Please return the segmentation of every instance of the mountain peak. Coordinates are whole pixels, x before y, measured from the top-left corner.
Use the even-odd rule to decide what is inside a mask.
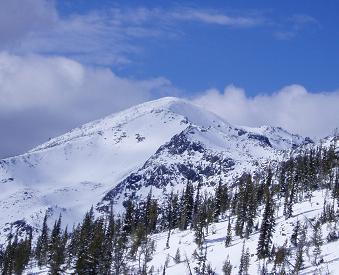
[[[165,97],[158,99],[139,104],[119,113],[113,114],[108,117],[124,116],[133,114],[136,115],[140,115],[151,112],[158,111],[168,111],[186,118],[192,123],[201,126],[209,126],[214,121],[221,121],[225,122],[222,118],[215,114],[207,110],[200,106],[196,105],[190,101],[182,98],[172,97]]]
[[[68,132],[58,137],[54,138],[30,151],[32,152],[67,142],[81,137],[94,135],[131,122],[137,119],[139,120],[144,116],[144,123],[152,123],[153,118],[162,114],[167,117],[162,117],[164,121],[173,119],[175,117],[179,120],[202,127],[221,126],[219,125],[228,126],[229,124],[217,115],[200,107],[185,99],[174,97],[165,97],[158,99],[133,106],[123,111],[111,114],[103,118],[87,123]]]

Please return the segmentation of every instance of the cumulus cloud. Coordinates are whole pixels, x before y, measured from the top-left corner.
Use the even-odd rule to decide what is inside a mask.
[[[18,56],[6,53],[0,53],[0,129],[4,129],[1,133],[0,156],[19,153],[56,135],[61,134],[70,128],[78,126],[83,123],[123,109],[141,102],[165,95],[178,93],[167,79],[161,77],[145,80],[134,80],[117,76],[109,69],[85,66],[71,59],[62,57],[44,57],[36,55]]]
[[[264,94],[251,97],[247,96],[244,89],[231,85],[226,87],[223,92],[213,89],[207,91],[192,101],[216,113],[231,123],[239,125],[254,126],[269,125],[276,126],[280,126],[294,133],[298,133],[305,136],[318,137],[323,137],[332,134],[334,129],[339,126],[339,91],[311,93],[302,86],[298,85],[293,85],[287,86],[272,94]]]

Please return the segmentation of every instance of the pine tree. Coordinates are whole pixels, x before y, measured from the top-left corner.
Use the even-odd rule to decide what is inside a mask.
[[[10,237],[8,241],[8,243],[4,252],[3,259],[2,269],[2,273],[3,275],[12,274],[12,272],[14,268],[14,255],[15,241],[13,245],[12,240],[12,235],[10,235]]]
[[[227,234],[225,240],[225,246],[227,247],[231,244],[232,238],[232,233],[231,224],[230,215],[228,221]]]
[[[294,174],[295,176],[294,169],[295,165],[293,159],[291,158],[286,164],[286,175],[285,182],[286,180],[285,186],[284,199],[285,197],[284,208],[284,214],[286,219],[290,218],[292,216],[293,212],[293,204],[295,196],[295,187]]]
[[[250,174],[246,179],[246,192],[247,196],[246,197],[247,203],[246,220],[245,237],[248,238],[251,233],[252,233],[254,225],[254,221],[256,214],[257,205],[256,196],[256,192],[255,187]],[[267,185],[270,184],[271,178],[267,184]]]
[[[81,225],[79,224],[75,227],[73,227],[72,231],[70,234],[70,241],[67,247],[67,256],[66,254],[67,260],[67,266],[68,268],[73,267],[75,258],[76,258],[79,253],[80,241],[80,237]]]
[[[279,247],[278,246],[276,250],[275,248],[273,249],[272,247],[272,255],[274,255],[275,256],[274,261],[274,271],[278,265],[279,268],[280,266],[280,268],[279,272],[276,273],[281,274],[284,269],[285,271],[285,266],[287,262],[287,254],[288,252],[286,246],[287,248],[287,240],[286,240],[284,245]]]
[[[191,227],[195,227],[199,217],[199,214],[201,202],[201,197],[200,193],[201,187],[201,181],[199,181],[197,187],[196,195],[194,200],[193,201],[193,205],[192,220]]]
[[[52,230],[50,239],[49,248],[49,257],[48,262],[50,266],[50,274],[54,275],[61,274],[62,270],[61,265],[64,264],[65,258],[65,248],[67,240],[67,232],[66,230],[66,234],[62,235],[61,224],[61,215],[60,215],[58,220],[56,221]]]
[[[81,228],[79,234],[77,253],[77,257],[75,265],[75,271],[79,274],[87,274],[92,271],[96,264],[92,262],[92,257],[93,251],[89,250],[96,250],[96,248],[93,244],[94,240],[94,236],[100,234],[98,226],[98,222],[95,223],[94,218],[94,212],[93,207],[87,212],[82,223]],[[98,238],[99,236],[95,237]],[[97,242],[94,243],[97,244]]]
[[[250,256],[248,247],[245,251],[245,240],[243,243],[242,252],[240,260],[238,275],[249,275],[248,271],[250,264]]]
[[[123,203],[125,210],[124,222],[123,229],[126,234],[131,234],[132,231],[135,225],[135,221],[134,217],[135,213],[135,206],[132,200],[130,199],[127,200],[127,201]]]
[[[127,244],[128,240],[127,237],[122,230],[121,222],[118,218],[115,223],[115,233],[114,235],[112,244],[113,248],[112,255],[112,260],[113,274],[123,274],[126,270],[126,262],[127,248]]]
[[[339,206],[339,169],[336,170],[338,170],[335,177],[333,190],[332,193],[333,199],[334,197],[337,201],[337,205]]]
[[[11,257],[12,271],[15,274],[22,274],[25,268],[28,263],[30,258],[32,236],[29,232],[29,236],[26,237],[25,240],[20,240],[18,239],[18,235],[16,234],[13,242],[10,248],[11,250],[11,254],[10,252]]]
[[[172,198],[171,201],[172,216],[171,217],[172,223],[171,221],[172,228],[180,227],[180,211],[179,198],[178,193],[174,193]]]
[[[167,236],[166,247],[167,249],[170,248],[169,242],[170,242],[171,231],[173,226],[173,217],[174,213],[173,208],[173,193],[172,191],[168,199],[167,204],[167,222],[168,232]]]
[[[226,210],[228,206],[228,190],[226,185],[223,185],[221,179],[220,179],[217,187],[215,191],[215,198],[214,211],[213,215],[214,217],[214,221],[218,221],[220,214],[224,213]]]
[[[199,248],[204,242],[205,238],[205,234],[204,230],[207,224],[208,224],[207,218],[208,212],[207,214],[207,209],[208,205],[207,198],[205,198],[197,207],[197,212],[194,224],[194,231],[195,241]]]
[[[135,258],[139,248],[143,242],[144,242],[147,237],[145,229],[145,225],[142,223],[138,223],[135,229],[134,228],[134,233],[132,237],[132,244],[130,248],[129,252],[132,258]]]
[[[146,234],[149,234],[155,231],[157,222],[158,212],[158,207],[157,200],[153,199],[152,196],[152,192],[151,190],[147,197],[144,213],[144,222],[146,226]]]
[[[254,219],[256,214],[257,205],[255,188],[250,174],[245,173],[240,177],[239,182],[239,190],[236,196],[236,213],[237,219],[236,217],[235,232],[237,236],[243,237],[244,233],[247,238],[252,231],[254,223]]]
[[[227,256],[227,258],[223,265],[222,270],[224,275],[231,275],[232,273],[232,269],[233,267],[230,261],[229,256]]]
[[[293,227],[293,231],[291,237],[291,243],[295,246],[299,245],[298,244],[298,242],[299,232],[301,228],[299,220],[297,220],[297,222],[294,228]]]
[[[197,274],[205,275],[207,270],[207,264],[206,266],[207,260],[207,247],[206,245],[204,246],[201,245],[199,248],[198,252],[195,255],[195,256],[197,260],[197,265],[194,269]]]
[[[177,248],[174,258],[175,263],[177,264],[181,262],[181,256],[179,248]]]
[[[40,267],[47,264],[48,256],[49,233],[47,222],[48,217],[46,211],[43,222],[42,229],[40,236],[38,237],[36,246],[35,250],[35,254],[37,261],[39,267]]]
[[[275,223],[274,212],[274,208],[272,200],[273,200],[272,196],[268,193],[266,200],[265,206],[262,223],[261,225],[259,239],[257,249],[257,254],[259,259],[265,258],[269,256],[270,256],[270,252]]]
[[[298,274],[299,272],[303,267],[304,262],[304,258],[303,256],[306,239],[306,233],[304,228],[301,233],[300,239],[297,245],[296,258],[293,272],[294,274]]]
[[[319,256],[321,255],[321,249],[322,243],[323,245],[322,238],[321,225],[319,221],[317,221],[313,228],[313,231],[312,242],[314,246],[313,252],[313,256],[314,258],[313,263],[316,265],[318,265]]]
[[[243,230],[246,219],[247,204],[246,197],[247,197],[246,190],[245,179],[245,175],[243,175],[239,180],[239,190],[237,194],[237,202],[236,213],[237,217],[235,227],[235,232],[237,236],[243,237]]]
[[[194,192],[193,188],[192,183],[188,182],[186,186],[185,190],[182,196],[181,203],[181,216],[180,229],[182,230],[186,230],[188,226],[192,221],[193,210],[194,204],[194,200],[193,198]]]
[[[154,253],[155,249],[155,242],[147,237],[142,241],[139,251],[138,261],[139,263],[139,273],[143,275],[152,274],[148,268],[148,261],[149,263],[152,259],[152,254]]]
[[[104,234],[103,249],[103,257],[101,261],[102,263],[102,267],[101,267],[103,274],[109,274],[112,264],[113,245],[113,241],[117,233],[116,231],[117,231],[113,209],[113,203],[111,203],[109,212],[106,218],[105,222],[106,226]]]

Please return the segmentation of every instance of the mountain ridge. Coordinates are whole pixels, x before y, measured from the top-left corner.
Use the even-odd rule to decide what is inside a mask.
[[[125,188],[124,183],[133,175],[140,175],[144,182],[136,192],[145,196],[150,185],[149,178],[151,174],[159,178],[166,174],[154,175],[161,168],[165,169],[169,180],[168,186],[160,185],[169,192],[172,185],[179,182],[178,187],[189,177],[190,166],[206,174],[209,180],[216,175],[209,175],[207,171],[214,168],[216,160],[223,163],[226,172],[222,175],[225,180],[236,177],[246,169],[253,170],[257,165],[283,158],[285,152],[305,143],[305,138],[291,134],[281,128],[268,126],[256,128],[233,126],[220,117],[185,100],[168,97],[138,105],[95,121],[87,123],[41,145],[20,156],[0,160],[0,181],[3,191],[0,197],[0,208],[4,214],[0,218],[0,225],[8,224],[0,228],[2,232],[18,220],[23,220],[37,229],[46,210],[56,217],[59,213],[63,214],[65,222],[71,225],[77,222],[91,206],[102,203],[105,196],[118,186]],[[182,141],[182,151],[174,152],[180,148],[177,143]],[[120,209],[122,206],[123,197],[120,192]],[[235,162],[233,170],[226,167]],[[159,190],[158,197],[163,194]]]

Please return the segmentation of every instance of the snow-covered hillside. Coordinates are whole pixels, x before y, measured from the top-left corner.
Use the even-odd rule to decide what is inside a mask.
[[[26,224],[36,227],[40,227],[44,213],[48,209],[51,216],[57,217],[61,211],[65,222],[71,225],[78,222],[92,205],[103,206],[113,199],[117,210],[127,196],[145,196],[153,187],[153,194],[161,198],[164,191],[168,192],[172,189],[182,189],[184,183],[188,180],[208,182],[236,177],[246,170],[252,171],[263,164],[281,159],[288,150],[311,141],[291,134],[280,128],[268,127],[254,128],[233,126],[217,116],[187,101],[175,98],[164,98],[136,106],[124,111],[84,125],[49,141],[22,155],[5,159],[0,161],[0,231],[5,237],[13,223],[22,226]]]
[[[321,231],[323,244],[321,248],[321,253],[322,263],[317,266],[311,263],[313,262],[312,228],[315,220],[321,216],[324,205],[324,201],[329,198],[329,193],[324,191],[318,191],[313,193],[312,197],[307,200],[298,203],[294,205],[294,214],[292,218],[286,220],[283,214],[283,200],[276,201],[276,222],[275,231],[273,237],[273,244],[275,248],[284,247],[288,250],[288,261],[286,261],[285,271],[293,270],[297,253],[297,249],[291,242],[291,237],[297,222],[308,227],[307,232],[306,242],[310,243],[309,247],[305,248],[304,265],[303,269],[297,274],[338,274],[339,267],[338,248],[338,241],[329,241],[328,236],[330,232],[337,232],[338,221],[330,223],[324,224]],[[259,232],[252,233],[249,238],[242,239],[237,236],[233,236],[229,247],[225,247],[225,238],[227,233],[228,219],[227,220],[211,224],[209,230],[205,243],[207,250],[207,262],[217,274],[223,274],[222,270],[224,263],[228,258],[233,267],[232,274],[238,274],[243,245],[249,249],[250,259],[248,274],[260,274],[260,268],[264,262],[257,259],[257,247],[259,236]],[[171,235],[169,243],[169,247],[166,247],[168,232],[153,235],[151,239],[155,241],[156,246],[156,250],[151,260],[148,264],[149,267],[153,266],[156,274],[162,274],[165,265],[167,263],[166,274],[189,274],[189,268],[185,258],[187,256],[190,267],[193,270],[197,265],[198,259],[192,255],[199,252],[199,248],[194,241],[194,230],[189,230],[181,231],[177,229]],[[175,257],[178,250],[179,250],[181,258],[180,262],[176,262]],[[269,270],[273,268],[273,262],[267,261]],[[276,268],[276,274],[281,274],[282,266]],[[231,222],[235,226],[235,217],[232,217]],[[136,270],[139,263],[135,262]]]

